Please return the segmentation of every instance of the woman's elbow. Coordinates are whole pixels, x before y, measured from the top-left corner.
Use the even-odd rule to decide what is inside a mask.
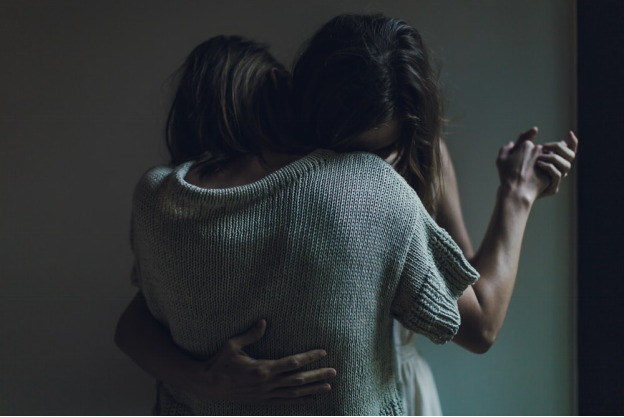
[[[497,334],[487,332],[483,332],[477,339],[471,351],[476,354],[483,354],[488,352],[493,345],[497,338]]]
[[[453,340],[456,343],[472,353],[479,354],[483,354],[489,351],[497,339],[498,333],[497,331],[482,328],[470,329],[460,326],[460,330],[457,335]]]

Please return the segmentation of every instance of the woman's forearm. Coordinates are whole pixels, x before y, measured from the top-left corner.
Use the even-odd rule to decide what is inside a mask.
[[[116,328],[115,339],[116,345],[134,361],[142,369],[156,379],[177,387],[184,389],[183,382],[180,377],[182,371],[191,369],[196,362],[175,344],[167,328],[160,323],[157,319],[153,317],[140,290],[123,313]]]
[[[458,305],[462,323],[453,341],[474,353],[484,353],[491,347],[500,332],[509,306],[517,275],[522,241],[529,214],[533,204],[538,197],[556,193],[562,178],[567,174],[575,157],[579,141],[573,132],[569,132],[566,141],[548,143],[543,146],[547,153],[542,152],[542,145],[532,144],[537,134],[537,127],[521,134],[517,140],[501,148],[497,160],[497,167],[501,183],[497,192],[495,205],[489,225],[478,251],[473,255],[470,240],[463,221],[456,178],[448,150],[442,140],[441,145],[442,165],[445,188],[439,203],[439,224],[447,230],[463,251],[465,256],[480,274],[480,278],[474,286],[468,288],[458,300]],[[538,159],[548,163],[537,168]]]
[[[462,322],[454,341],[463,347],[476,353],[483,353],[491,347],[502,327],[508,309],[515,284],[519,263],[522,241],[532,203],[531,199],[525,198],[516,190],[508,186],[502,186],[498,189],[495,205],[489,225],[479,249],[469,261],[480,274],[480,279],[460,297],[458,304]]]

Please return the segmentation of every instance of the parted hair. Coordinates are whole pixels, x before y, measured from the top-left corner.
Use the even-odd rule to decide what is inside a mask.
[[[336,150],[348,150],[356,145],[359,134],[394,119],[400,123],[402,135],[397,144],[399,155],[395,168],[417,192],[428,212],[435,213],[435,198],[440,195],[441,184],[439,139],[443,129],[443,103],[437,72],[431,65],[428,51],[418,31],[403,21],[378,14],[361,15],[355,14],[343,14],[332,19],[320,28],[304,47],[293,68],[293,100],[300,128],[299,136],[304,143]]]
[[[200,164],[202,175],[225,166],[230,162],[244,154],[259,154],[262,148],[278,151],[291,150],[289,143],[292,137],[292,117],[289,105],[290,77],[287,71],[268,51],[266,46],[237,36],[216,36],[195,47],[173,78],[178,83],[166,124],[166,141],[171,164],[176,165],[192,160]],[[277,86],[271,75],[272,68],[276,68]]]

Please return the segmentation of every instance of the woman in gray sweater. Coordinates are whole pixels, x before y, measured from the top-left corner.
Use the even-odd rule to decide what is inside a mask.
[[[269,254],[281,253],[290,255],[281,258],[277,256],[281,268],[286,268],[287,261],[293,261],[297,266],[303,262],[306,266],[306,271],[310,271],[310,266],[323,265],[323,268],[318,268],[323,274],[317,273],[310,276],[318,278],[321,274],[325,279],[330,278],[331,283],[329,293],[323,296],[324,287],[316,280],[312,281],[318,284],[312,292],[309,288],[301,288],[302,283],[298,282],[296,284],[290,283],[291,298],[304,300],[296,306],[300,312],[292,317],[296,320],[289,320],[287,326],[283,322],[271,320],[271,327],[275,323],[276,328],[272,340],[268,337],[262,341],[265,351],[258,347],[258,352],[264,353],[263,358],[268,354],[272,357],[278,357],[298,351],[294,346],[287,344],[288,348],[277,352],[266,350],[267,346],[279,345],[278,340],[293,332],[293,327],[299,329],[299,327],[310,323],[310,314],[306,314],[305,300],[314,300],[307,295],[317,293],[321,299],[339,300],[339,304],[331,304],[331,315],[324,309],[318,306],[324,303],[315,302],[310,311],[323,325],[311,334],[318,336],[312,338],[317,342],[325,340],[327,344],[319,343],[315,347],[331,348],[336,346],[332,343],[331,334],[326,341],[322,336],[330,329],[335,332],[334,336],[348,346],[349,336],[355,337],[356,340],[369,342],[374,339],[378,344],[371,349],[367,353],[349,354],[349,349],[344,347],[337,351],[335,349],[330,352],[332,359],[328,363],[337,368],[337,364],[352,364],[355,368],[347,366],[339,370],[339,378],[334,388],[332,395],[333,400],[320,400],[315,403],[317,408],[304,408],[305,412],[327,412],[342,413],[370,413],[381,414],[398,412],[395,400],[387,390],[379,389],[383,384],[381,380],[388,381],[380,369],[384,369],[388,364],[388,358],[384,356],[387,352],[387,345],[379,344],[380,336],[385,334],[389,331],[380,318],[387,313],[391,313],[402,321],[407,327],[427,335],[435,341],[440,342],[448,340],[456,330],[457,316],[453,300],[463,292],[463,288],[474,279],[474,273],[468,264],[463,259],[457,247],[447,235],[432,222],[425,208],[432,210],[435,193],[427,194],[426,189],[435,189],[435,187],[423,188],[421,192],[424,196],[425,207],[419,204],[401,207],[401,201],[419,201],[408,190],[419,187],[418,183],[411,182],[409,187],[399,186],[393,182],[397,174],[391,174],[387,179],[386,177],[392,170],[387,170],[388,165],[376,166],[378,159],[360,154],[356,156],[340,157],[334,154],[316,152],[301,159],[297,156],[293,157],[283,153],[285,142],[278,142],[277,146],[269,139],[264,146],[252,147],[247,156],[243,155],[231,160],[223,159],[225,163],[219,168],[218,160],[215,145],[211,144],[213,150],[203,149],[211,151],[212,160],[203,166],[213,167],[204,171],[201,176],[201,169],[196,168],[202,164],[194,164],[195,169],[189,169],[191,164],[184,164],[174,171],[167,169],[157,169],[149,173],[138,186],[135,196],[135,213],[147,210],[149,221],[145,222],[141,215],[135,216],[135,222],[141,224],[141,232],[135,232],[135,243],[138,236],[141,242],[140,249],[135,248],[135,253],[147,253],[146,258],[150,259],[147,263],[149,268],[142,267],[146,262],[140,262],[141,256],[138,257],[137,274],[151,277],[162,275],[162,271],[167,269],[167,265],[176,265],[183,268],[188,268],[186,264],[180,263],[179,257],[171,255],[178,253],[172,248],[162,247],[157,258],[153,254],[156,241],[168,241],[167,232],[159,231],[155,233],[155,215],[153,206],[168,206],[172,205],[171,196],[186,196],[173,205],[178,208],[172,210],[169,206],[167,214],[160,213],[158,223],[158,228],[162,227],[177,234],[180,220],[177,216],[182,215],[186,221],[195,217],[183,213],[187,210],[205,220],[203,211],[208,210],[205,206],[206,202],[204,198],[214,201],[216,197],[218,209],[227,211],[230,206],[232,198],[239,203],[260,198],[262,201],[263,190],[260,185],[269,187],[272,198],[277,194],[281,203],[269,210],[273,213],[288,206],[292,217],[297,212],[297,221],[291,224],[281,219],[290,217],[286,214],[273,218],[265,223],[264,229],[276,228],[276,223],[284,223],[281,228],[277,227],[278,232],[274,231],[269,237],[259,238],[263,243],[259,244],[256,236],[245,235],[246,239],[234,238],[234,240],[245,242],[252,246],[241,249],[237,253],[244,253],[253,258],[252,252],[260,250],[265,256],[258,255],[265,260],[270,259]],[[162,321],[168,325],[176,341],[188,351],[193,353],[196,358],[206,358],[206,346],[193,346],[193,342],[184,342],[186,336],[193,334],[205,342],[204,337],[211,340],[212,346],[207,352],[214,353],[224,340],[232,334],[232,327],[227,327],[221,335],[196,334],[197,322],[189,319],[188,313],[182,310],[177,306],[167,306],[165,300],[171,298],[167,291],[176,291],[177,300],[184,298],[185,293],[187,297],[193,294],[201,294],[197,287],[192,287],[198,283],[189,282],[187,292],[180,293],[182,286],[171,277],[168,279],[160,278],[161,283],[154,284],[154,277],[146,281],[148,286],[142,286],[148,299],[152,312]],[[394,149],[402,149],[399,142],[407,141],[405,133],[406,127],[404,122],[396,121],[409,119],[408,115],[398,116],[392,114],[389,119],[386,114],[386,120],[368,118],[367,122],[372,123],[373,129],[362,129],[359,133],[343,129],[342,135],[333,135],[336,139],[333,143],[325,141],[322,146],[338,149],[352,149],[357,148],[377,151],[386,157],[390,158],[389,162],[393,162],[401,171],[401,158],[396,158],[397,154]],[[504,149],[499,158],[499,169],[502,168],[502,179],[505,179],[505,169],[512,169],[518,165],[532,168],[531,163],[535,164],[537,157],[536,147],[531,147],[527,140],[534,136],[535,132],[530,131],[519,139],[517,147],[508,146]],[[332,327],[330,319],[324,316],[319,318],[319,310],[329,316],[343,317],[337,321],[342,323],[342,319],[349,318],[356,322],[360,322],[357,309],[371,310],[371,305],[377,305],[377,309],[368,312],[368,323],[375,323],[375,330],[371,330],[370,326],[362,325],[367,331],[363,330],[356,326],[359,332],[350,327],[345,328],[340,326]],[[299,201],[300,205],[295,204],[295,200],[288,200],[279,193],[283,190],[293,188],[293,183],[288,181],[297,181],[296,186],[302,186],[309,180],[315,185],[308,184],[304,189],[308,192],[312,191],[312,196],[308,196],[306,200]],[[320,245],[320,253],[325,254],[329,252],[331,256],[323,256],[313,251],[317,246],[310,246],[304,252],[301,248],[295,249],[287,244],[283,247],[276,243],[282,240],[289,241],[296,236],[303,236]],[[190,407],[196,411],[203,410],[213,410],[209,408],[203,408],[202,401],[196,402],[186,397],[182,393],[171,394],[171,389],[165,389],[165,394],[172,398],[174,404],[182,403],[187,405],[194,404]],[[205,249],[205,236],[210,234],[206,229],[199,235],[204,236],[198,241],[189,240],[189,235],[183,239],[193,243],[183,251],[184,257],[190,259],[201,259],[188,255],[192,248],[201,249],[204,257],[207,253]],[[357,300],[364,301],[361,303],[347,302],[353,295],[348,295],[348,288],[344,294],[339,291],[340,286],[337,282],[349,283],[350,285],[359,282],[355,287],[349,287],[352,292],[355,288],[358,293]],[[234,186],[241,186],[249,183],[255,184],[254,192],[240,193],[245,190],[233,188],[229,195],[224,189],[224,194],[217,198],[214,193],[220,194],[214,189],[228,188]],[[261,304],[254,309],[258,317],[267,317],[272,314],[282,315],[272,310],[271,304]],[[204,294],[207,290],[211,294],[216,294],[220,291],[224,291],[228,294],[232,294],[233,288],[214,281],[210,290],[203,288]],[[246,273],[253,277],[255,271],[261,271],[265,268],[262,264],[252,263],[242,268],[241,277]],[[523,192],[533,192],[543,186],[534,176],[533,184],[524,184]],[[223,273],[230,270],[230,280],[235,275],[232,271],[240,270],[240,259],[235,259],[236,266],[231,264],[226,268],[222,266]],[[379,204],[382,194],[389,194],[396,195],[396,200],[389,205]],[[411,249],[408,242],[414,240],[409,231],[412,223],[414,236],[420,236],[423,241]],[[433,169],[431,172],[424,172],[424,178],[431,179],[420,184],[435,184],[436,173]],[[376,360],[380,363],[374,361],[362,371],[362,362],[371,352],[373,358],[382,356]],[[352,384],[361,384],[363,380],[371,386],[367,386],[368,391],[360,386],[359,395],[354,395]],[[403,239],[399,238],[398,230],[388,225],[397,224],[408,229],[400,229],[408,234]],[[213,124],[213,126],[218,126],[218,134],[222,137],[224,132],[231,132],[230,126]],[[382,270],[371,267],[364,274],[361,270],[361,265],[373,262]],[[210,309],[199,300],[196,309],[205,315]],[[249,217],[246,223],[262,229],[261,224],[254,215],[248,214],[255,220],[249,224]],[[313,147],[319,145],[313,134],[305,140]],[[218,253],[223,253],[217,244],[223,243],[224,235],[213,242],[211,247],[217,245]],[[520,182],[531,179],[531,173],[527,169],[523,178],[515,178]],[[288,268],[288,272],[300,277],[306,277],[306,274],[299,270],[295,271]],[[369,282],[364,277],[378,277],[386,276],[385,280]],[[433,152],[429,156],[431,161],[435,161],[438,146],[432,146]],[[217,310],[213,310],[212,314],[205,319],[212,321],[212,317],[219,317],[217,312],[221,311],[218,305]],[[254,336],[247,340],[255,340],[262,333],[263,325],[261,325]],[[217,260],[216,264],[227,265],[222,256],[215,254]],[[326,102],[319,106],[318,100],[316,101],[317,109],[330,110]],[[305,335],[295,331],[297,343],[305,339]],[[381,287],[394,289],[389,294],[377,292]],[[249,305],[249,300],[254,298],[248,295],[241,298],[247,301],[247,306],[254,310],[253,303]],[[437,280],[431,277],[425,278],[434,269],[439,276]],[[295,69],[295,92],[303,96],[297,89],[298,73]],[[430,140],[435,145],[436,135],[424,137],[425,141]],[[376,203],[370,207],[362,209],[362,204],[371,201]],[[294,237],[288,233],[293,226],[299,231]],[[348,185],[351,191],[345,195],[340,188]],[[517,226],[512,221],[511,226],[523,230],[524,226],[521,221]],[[304,260],[288,251],[299,253],[305,252]],[[278,310],[283,312],[285,300],[280,300]],[[315,186],[323,189],[323,193],[317,194],[313,192]],[[302,151],[296,146],[290,148],[289,153]],[[307,115],[314,112],[300,109],[299,114]],[[386,249],[393,248],[389,253],[377,248],[378,244]],[[315,103],[314,98],[308,94],[306,102]],[[313,346],[304,343],[297,345],[302,349]],[[274,409],[270,410],[261,408],[253,410],[266,410],[260,412],[279,412]],[[175,316],[174,312],[182,313],[182,317],[178,317],[178,322],[174,320]],[[422,114],[413,114],[412,116],[420,120],[424,118]],[[503,215],[503,219],[499,219],[503,225],[510,225]],[[270,288],[272,294],[280,294],[277,288]],[[357,279],[348,273],[353,270],[357,271]],[[316,113],[307,119],[313,120],[320,117]],[[234,225],[228,223],[227,230],[232,232]],[[319,209],[328,218],[318,214],[314,209]],[[309,220],[313,224],[308,224],[299,217],[314,220]],[[309,83],[315,88],[324,83]],[[387,276],[394,276],[395,281],[387,281]],[[393,241],[399,247],[389,246],[389,241]],[[357,180],[359,174],[364,176],[365,181]],[[435,113],[431,120],[439,120],[439,116]],[[183,148],[183,145],[177,150],[172,146],[175,160],[175,152]],[[415,260],[411,261],[409,255],[412,251]],[[325,121],[331,121],[331,117],[321,117]],[[365,353],[367,350],[365,345],[359,345]],[[286,413],[298,413],[293,409],[289,409]],[[251,314],[248,312],[242,315],[248,319]],[[362,290],[362,286],[367,290],[372,290],[371,294]],[[334,408],[337,400],[341,404],[338,408]],[[241,137],[241,132],[237,132],[235,139]],[[326,376],[331,374],[330,370],[324,370]],[[275,267],[266,267],[270,271],[275,271]],[[241,412],[249,413],[249,409],[241,409]],[[258,287],[252,286],[251,291],[257,291]],[[367,318],[361,318],[362,323],[367,323]],[[234,327],[238,332],[245,327]],[[527,196],[534,200],[537,194]],[[213,194],[200,190],[213,190]],[[290,201],[290,206],[282,204],[286,201]],[[300,242],[307,242],[304,238],[295,241]],[[156,263],[154,259],[167,259]],[[263,218],[269,215],[265,214],[257,214]],[[216,230],[214,225],[210,225],[210,230]],[[221,298],[217,297],[216,299],[227,299],[226,294]],[[286,162],[296,161],[284,167]],[[174,218],[166,217],[174,212]],[[166,226],[168,221],[173,222],[173,225]],[[322,224],[326,228],[312,226]],[[397,268],[403,272],[397,272],[391,268]],[[316,373],[314,377],[321,377],[321,373]],[[385,20],[377,18],[377,23],[382,22]],[[302,318],[302,322],[298,323],[296,318]],[[422,301],[422,297],[428,298],[427,302]],[[245,147],[237,143],[238,149]],[[293,296],[294,289],[299,298]],[[354,253],[354,248],[361,249],[356,251],[357,257]],[[175,123],[170,118],[170,126]],[[425,290],[430,285],[434,289]],[[354,375],[358,376],[359,380],[353,379]],[[341,213],[343,217],[336,215],[336,212]],[[313,213],[308,213],[307,209],[313,210]],[[323,200],[327,196],[331,201]],[[443,242],[441,245],[431,242]],[[235,278],[227,282],[236,282]],[[175,281],[175,290],[171,287]],[[381,225],[382,229],[373,227]],[[438,165],[444,167],[444,157],[443,163]],[[352,182],[346,181],[345,178],[354,181]],[[141,221],[137,222],[136,218],[141,218]],[[412,309],[418,310],[417,315]],[[374,187],[370,184],[380,184]],[[330,190],[335,190],[335,196]],[[235,304],[230,303],[230,309]],[[422,133],[418,138],[423,139]],[[363,201],[362,195],[367,196]],[[310,46],[308,50],[315,50]],[[431,132],[439,131],[435,128]],[[325,175],[330,171],[332,175]],[[404,180],[398,184],[405,184]],[[232,193],[236,189],[239,193]],[[384,300],[387,304],[383,307],[379,307],[384,305]],[[393,216],[387,217],[391,212]],[[418,268],[424,269],[416,272]],[[279,77],[274,78],[279,82]],[[168,272],[173,274],[173,269]],[[372,298],[367,300],[367,295]],[[305,62],[302,56],[301,62]],[[360,128],[363,126],[360,120]],[[405,271],[409,271],[415,269],[411,273]],[[221,319],[227,321],[227,317]],[[384,141],[388,142],[386,147]],[[348,198],[352,199],[350,204]],[[519,253],[519,242],[518,244],[518,255]],[[326,138],[327,134],[321,137]],[[343,21],[341,26],[345,26]],[[304,68],[309,68],[307,64]],[[296,205],[296,210],[292,210]],[[316,233],[320,233],[320,238]],[[196,276],[201,274],[196,272]],[[274,281],[271,285],[276,285]],[[274,331],[273,326],[270,331]],[[164,188],[167,192],[163,193]],[[342,129],[346,123],[343,123]],[[284,281],[275,281],[282,283]],[[412,133],[412,137],[416,136]],[[217,136],[213,134],[213,138]],[[437,165],[433,163],[429,165]],[[181,330],[187,328],[189,330]]]
[[[148,170],[134,191],[132,245],[135,258],[134,277],[153,316],[166,326],[176,344],[195,359],[204,361],[214,357],[228,339],[264,317],[271,325],[262,339],[246,350],[251,356],[272,359],[320,347],[331,353],[331,365],[336,371],[331,393],[313,402],[288,406],[235,404],[224,400],[200,398],[183,389],[164,383],[159,385],[158,412],[165,414],[315,414],[402,415],[404,406],[397,390],[392,339],[393,317],[439,344],[449,341],[460,327],[456,300],[478,276],[449,236],[433,222],[414,191],[388,163],[370,153],[341,154],[319,148],[311,152],[288,143],[289,137],[259,126],[268,119],[256,116],[262,95],[272,96],[274,87],[266,64],[269,58],[253,44],[218,38],[207,42],[201,55],[217,61],[197,63],[191,54],[169,118],[168,129],[175,167],[163,166]],[[186,111],[187,91],[201,111],[197,126]],[[186,146],[191,128],[199,132],[197,152]],[[265,78],[266,92],[255,79],[259,74]],[[249,110],[236,106],[239,101],[249,106]],[[217,113],[213,118],[204,118],[211,110]],[[330,365],[325,357],[319,364]]]

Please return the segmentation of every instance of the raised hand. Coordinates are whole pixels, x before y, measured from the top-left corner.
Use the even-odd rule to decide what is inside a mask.
[[[538,197],[542,193],[548,188],[551,181],[548,175],[541,170],[536,169],[538,158],[542,153],[542,146],[533,144],[533,142],[539,130],[535,127],[521,134],[515,142],[510,142],[506,145],[500,148],[496,163],[502,188],[507,189],[519,197],[527,203],[532,204]]]
[[[336,371],[331,368],[325,368],[296,372],[300,368],[326,356],[325,350],[313,350],[276,360],[257,360],[250,357],[243,351],[244,347],[260,340],[264,335],[266,328],[266,320],[260,320],[254,327],[242,334],[228,340],[219,352],[210,359],[189,371],[188,385],[184,388],[201,398],[224,400],[246,404],[296,404],[314,400],[314,396],[331,390],[331,384],[319,381],[336,376]]]

